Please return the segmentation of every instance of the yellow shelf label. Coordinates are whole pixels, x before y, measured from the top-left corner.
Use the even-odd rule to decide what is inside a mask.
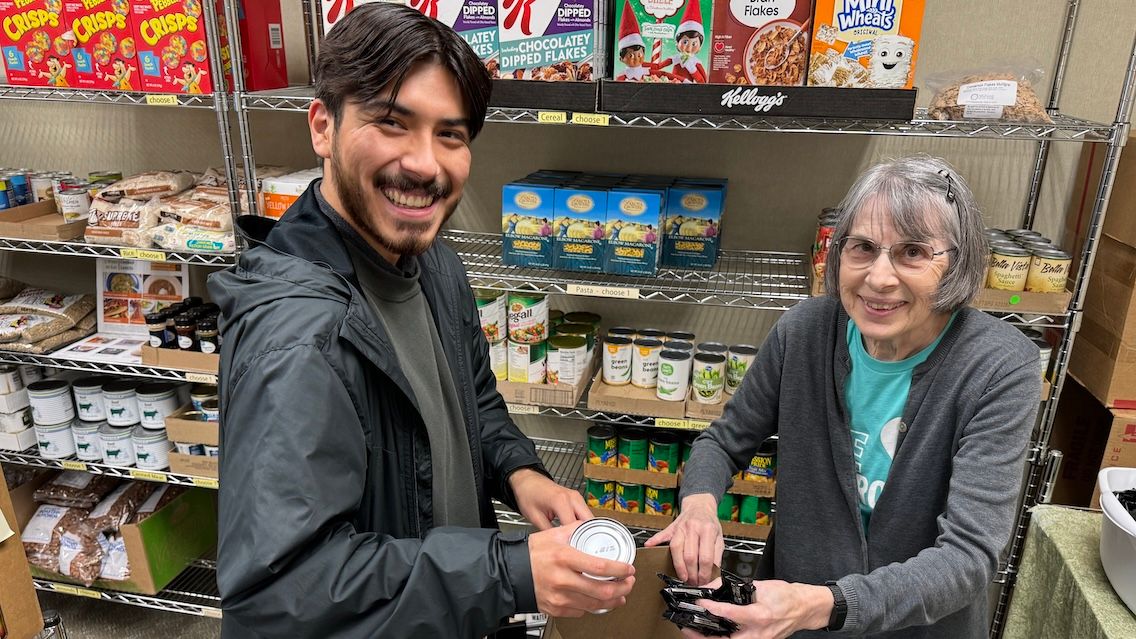
[[[639,299],[640,296],[639,289],[613,286],[581,284],[569,284],[567,287],[567,294],[574,295],[626,299]]]
[[[101,593],[97,591],[78,587],[74,587],[74,595],[95,599],[102,599]]]
[[[687,424],[687,428],[693,430],[704,430],[710,426],[711,422],[707,421],[693,420],[688,420]]]
[[[222,610],[216,608],[202,607],[201,612],[202,616],[217,619],[222,619]]]
[[[567,116],[566,112],[558,111],[540,111],[538,114],[538,122],[544,124],[567,124]]]
[[[510,414],[519,414],[534,415],[539,414],[539,408],[536,406],[521,404],[507,404],[507,409]]]
[[[193,383],[200,383],[216,385],[217,383],[217,376],[212,374],[188,372],[186,374],[186,380]]]
[[[52,584],[52,590],[63,594],[74,595],[78,595],[78,589],[72,586],[61,584]]]
[[[686,419],[663,418],[655,418],[655,426],[661,428],[685,429],[688,428],[688,423]]]
[[[218,489],[219,487],[219,483],[218,479],[197,477],[192,477],[191,480],[194,485],[201,488]]]
[[[180,103],[177,95],[147,95],[146,98],[145,103],[150,106],[178,106]]]
[[[609,126],[610,119],[610,115],[605,114],[587,113],[573,113],[572,120],[573,124],[592,126]]]
[[[62,461],[61,464],[62,468],[69,470],[80,471],[84,472],[87,471],[87,466],[84,462],[70,461]]]
[[[142,480],[164,483],[168,482],[168,477],[165,473],[149,471],[137,469],[131,469],[129,473],[132,478]]]
[[[129,259],[135,259],[151,261],[158,261],[162,262],[166,261],[167,256],[165,252],[153,250],[139,249],[124,248],[120,250],[120,256]]]

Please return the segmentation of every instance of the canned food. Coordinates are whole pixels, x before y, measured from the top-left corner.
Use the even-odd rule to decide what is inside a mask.
[[[604,509],[614,509],[615,491],[614,482],[603,480],[588,478],[586,482],[585,493],[585,499],[588,506],[593,508]]]
[[[0,395],[5,395],[17,392],[25,387],[22,379],[16,366],[9,365],[0,366]]]
[[[1057,293],[1064,292],[1072,258],[1070,254],[1055,248],[1034,248],[1032,252],[1032,256],[1026,280],[1025,290],[1030,292],[1051,293]]]
[[[10,207],[22,206],[31,203],[31,199],[28,179],[26,173],[18,171],[4,173],[2,177],[7,182],[9,203]]]
[[[599,314],[588,312],[578,312],[566,313],[563,317],[563,323],[584,324],[592,326],[597,331],[603,318]]]
[[[9,195],[9,183],[0,175],[0,210],[4,210],[14,206],[12,200],[15,197]]]
[[[132,426],[140,422],[140,418],[136,390],[140,382],[133,380],[119,380],[106,383],[102,388],[108,424],[112,426]]]
[[[695,334],[692,332],[680,330],[678,331],[671,331],[666,333],[666,340],[671,341],[688,342],[693,343],[695,339]]]
[[[733,394],[740,385],[742,379],[752,365],[758,352],[757,347],[750,345],[735,345],[729,347],[726,366],[726,380],[725,391],[729,394]]]
[[[671,350],[663,350],[660,354],[656,394],[657,398],[669,401],[685,401],[688,392],[691,372],[692,356],[690,352]]]
[[[631,380],[632,358],[632,340],[626,337],[615,336],[609,335],[604,339],[605,343],[602,354],[602,362],[603,370],[602,377],[604,382],[610,385],[619,386],[628,384]]]
[[[563,311],[555,309],[549,309],[549,324],[550,330],[565,322],[563,319],[564,315]]]
[[[681,452],[681,444],[677,435],[667,432],[661,432],[651,436],[649,440],[648,465],[647,470],[651,472],[672,474],[677,473]]]
[[[121,171],[107,170],[101,170],[88,173],[88,181],[93,182],[109,182],[111,183],[123,180],[123,174]]]
[[[770,525],[771,519],[771,501],[767,498],[747,495],[742,497],[739,512],[739,520],[741,523],[764,526]]]
[[[644,490],[644,512],[647,514],[659,515],[668,517],[673,515],[674,511],[675,489],[650,486],[646,486]]]
[[[703,352],[694,355],[694,366],[692,374],[692,385],[694,389],[694,397],[697,402],[705,404],[715,404],[721,402],[724,384],[725,355]]]
[[[61,459],[73,455],[76,451],[71,421],[62,423],[50,424],[35,424],[34,428],[37,438],[39,456],[48,459]]]
[[[1023,291],[1025,287],[1031,259],[1029,251],[1019,246],[1013,247],[999,245],[991,248],[990,266],[988,271],[987,288],[1011,291]]]
[[[774,481],[776,470],[776,451],[775,446],[771,449],[763,445],[751,460],[743,475],[743,480],[768,483]]]
[[[588,520],[579,525],[573,533],[569,542],[570,546],[584,553],[606,559],[629,564],[634,564],[636,549],[634,538],[626,526],[616,520],[600,517]],[[586,576],[601,580],[608,580],[611,578],[597,577],[583,573]]]
[[[584,323],[573,323],[565,322],[556,327],[554,331],[554,335],[567,335],[584,337],[586,341],[586,348],[590,353],[594,348],[596,334],[596,330],[593,325]]]
[[[219,400],[213,398],[202,403],[201,413],[205,421],[214,422],[219,422]]]
[[[669,340],[663,342],[663,350],[673,350],[687,352],[693,354],[694,350],[693,342],[668,339]]]
[[[27,393],[32,412],[33,421],[38,425],[47,426],[65,423],[69,424],[75,417],[74,405],[72,401],[69,382],[61,380],[41,380],[27,386]]]
[[[811,259],[814,275],[819,279],[823,279],[828,252],[830,248],[838,216],[838,209],[830,208],[824,208],[818,218],[816,233],[811,251],[812,255]]]
[[[44,379],[43,369],[41,367],[33,365],[21,365],[19,368],[20,377],[25,387],[29,386],[33,383]]]
[[[519,343],[510,340],[508,344],[508,381],[513,382],[540,384],[546,381],[546,346],[545,342],[533,343]]]
[[[639,484],[616,482],[616,491],[615,508],[616,512],[635,513],[643,512],[644,485]]]
[[[634,341],[632,352],[631,376],[630,380],[633,385],[642,388],[655,388],[657,384],[659,361],[659,356],[662,350],[662,340],[655,338],[642,337]]]
[[[64,218],[65,222],[71,222],[85,220],[90,212],[91,198],[89,191],[90,185],[87,181],[69,180],[62,183],[56,198],[57,203]]]
[[[618,462],[618,468],[637,470],[646,470],[648,458],[648,440],[645,430],[637,428],[627,428],[619,430],[617,438]]]
[[[1044,379],[1048,376],[1049,362],[1052,355],[1052,347],[1044,339],[1036,338],[1032,340],[1039,349],[1039,354],[1042,379]]]
[[[104,376],[94,376],[78,379],[72,383],[72,390],[79,419],[88,422],[100,422],[106,420],[106,414],[102,388],[107,383],[113,380]]]
[[[638,337],[638,333],[636,329],[624,326],[616,326],[608,329],[607,336],[621,337],[633,340]]]
[[[506,296],[504,292],[490,289],[477,289],[474,293],[481,327],[487,341],[491,344],[497,343],[504,339],[507,319],[506,312]]]
[[[196,443],[174,442],[175,451],[179,454],[197,456],[205,456],[204,446],[202,444]]]
[[[77,419],[72,425],[72,434],[74,441],[76,457],[82,461],[102,462],[103,458],[103,450],[101,436],[99,430],[106,422],[86,422]]]
[[[739,521],[739,505],[735,495],[727,493],[723,495],[719,503],[718,510],[718,518],[723,521]]]
[[[502,340],[489,344],[490,367],[497,381],[504,381],[508,379],[508,347],[507,340]]]
[[[509,339],[516,343],[537,343],[544,342],[548,337],[548,304],[546,296],[542,294],[512,292],[508,293],[508,323]]]
[[[728,352],[728,348],[725,344],[718,342],[702,342],[697,344],[695,351],[696,354],[701,353],[707,353],[718,354],[725,356]]]
[[[135,450],[136,464],[138,468],[146,470],[163,470],[169,468],[169,461],[168,456],[171,448],[165,429],[150,429],[141,424],[133,429],[132,439]]]
[[[30,408],[25,407],[12,413],[0,413],[0,433],[17,434],[25,431],[33,425]]]
[[[205,456],[215,458],[219,457],[219,447],[211,445],[203,445]]]
[[[109,465],[123,467],[133,466],[136,460],[132,436],[133,432],[133,427],[117,427],[107,423],[100,427],[100,436],[103,448],[104,462]]]
[[[588,453],[587,458],[589,464],[616,467],[618,463],[618,449],[615,429],[609,426],[601,425],[591,426],[587,431],[588,443]]]
[[[59,197],[62,189],[65,182],[70,183],[82,182],[81,180],[77,180],[69,173],[54,173],[51,181],[53,197],[55,208],[57,213],[62,214],[62,206]]]
[[[190,390],[190,402],[194,410],[201,411],[203,403],[210,400],[218,400],[218,395],[217,386],[210,384],[194,384]]]
[[[1034,237],[1043,237],[1040,232],[1030,229],[1009,229],[1004,232],[1015,239],[1021,238]]]
[[[637,331],[639,338],[655,339],[661,341],[666,339],[666,332],[659,329],[649,328],[645,328]]]
[[[581,381],[586,372],[589,358],[586,337],[574,335],[557,335],[550,338],[547,343],[547,383],[552,384],[561,383],[571,385],[576,385]]]
[[[53,174],[49,173],[36,173],[31,176],[30,183],[30,192],[33,202],[40,202],[54,199],[54,191],[52,183]]]
[[[138,386],[136,394],[141,420],[141,425],[147,428],[156,429],[164,428],[165,417],[174,413],[179,407],[176,388],[173,384],[161,383],[150,383]]]

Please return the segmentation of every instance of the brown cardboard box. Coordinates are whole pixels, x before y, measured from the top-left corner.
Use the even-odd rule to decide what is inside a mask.
[[[583,473],[586,478],[599,480],[648,485],[664,488],[677,488],[679,475],[671,473],[662,473],[643,470],[634,470],[596,464],[590,464],[585,460],[583,464],[584,469]]]
[[[66,222],[61,214],[57,213],[53,201],[45,201],[0,211],[0,236],[21,239],[55,241],[66,241],[82,238],[87,223],[85,219],[73,222]]]
[[[686,416],[695,419],[707,421],[712,421],[722,415],[726,403],[732,396],[723,390],[722,401],[716,404],[708,404],[697,401],[694,396],[694,390],[692,387],[685,402],[686,406]]]
[[[1084,144],[1074,189],[1065,218],[1066,226],[1064,246],[1074,251],[1074,272],[1088,227],[1107,150],[1106,146],[1095,144]],[[1136,154],[1130,152],[1121,155],[1102,232],[1130,246],[1136,246]],[[1136,134],[1129,139],[1130,143],[1136,141]]]
[[[164,419],[168,439],[175,442],[196,443],[213,446],[219,446],[219,423],[185,418],[186,414],[193,410],[192,405],[185,405]]]
[[[1082,325],[1074,344],[1070,359],[1070,372],[1106,406],[1123,409],[1136,409],[1136,293],[1136,249],[1110,236],[1102,236],[1086,295]]]
[[[758,540],[766,540],[772,529],[772,526],[766,526],[729,521],[722,521],[721,523],[724,536],[731,537],[737,537]]]
[[[195,371],[210,374],[214,376],[218,375],[220,358],[219,354],[211,354],[173,349],[154,348],[148,345],[142,345],[142,364],[147,365],[189,371]]]
[[[0,541],[0,585],[0,606],[9,639],[33,639],[43,628],[42,614],[32,581],[29,567],[19,533],[21,526],[16,507],[4,481],[0,478],[0,517],[3,521],[0,525],[12,531],[12,535]],[[24,490],[26,485],[15,490]],[[29,489],[34,491],[34,485]]]
[[[215,479],[219,478],[219,459],[214,457],[191,455],[169,452],[170,472],[178,474]]]
[[[594,358],[587,371],[576,385],[560,384],[534,384],[517,382],[497,381],[497,389],[508,404],[570,408],[575,408],[587,385],[592,373],[598,364],[598,350]]]
[[[1021,313],[1054,314],[1062,314],[1067,311],[1072,295],[1069,291],[1058,293],[1039,293],[1023,291],[1019,292],[982,288],[970,306],[986,311],[995,311]]]
[[[1136,411],[1111,410],[1102,405],[1089,391],[1073,380],[1067,380],[1063,390],[1054,423],[1050,446],[1064,454],[1052,496],[1052,503],[1081,507],[1099,508],[1099,495],[1096,491],[1097,476],[1101,467],[1136,466]]]
[[[1136,467],[1136,411],[1127,411],[1111,410],[1112,421],[1100,466],[1100,469],[1114,467]],[[1091,503],[1092,508],[1099,509],[1100,490],[1099,485],[1094,487]]]
[[[727,490],[727,493],[732,494],[751,495],[761,497],[773,498],[775,496],[776,482],[755,481],[740,479],[735,479],[732,487]]]
[[[612,386],[602,382],[602,371],[598,371],[593,380],[587,402],[588,408],[592,410],[669,418],[683,418],[686,413],[685,402],[679,401],[672,402],[658,399],[654,389],[645,389],[628,384],[621,386]]]

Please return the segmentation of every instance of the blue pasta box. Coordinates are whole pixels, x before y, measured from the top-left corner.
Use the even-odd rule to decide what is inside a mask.
[[[555,199],[555,216],[554,263],[556,269],[602,273],[605,255],[608,192],[600,189],[557,188]]]
[[[502,230],[503,234],[502,261],[507,265],[548,268],[553,267],[553,246],[552,227],[555,202],[555,187],[536,184],[509,183],[502,187]]]
[[[720,247],[721,222],[724,209],[725,191],[724,184],[705,183],[701,184],[674,185],[668,189],[661,264],[677,268],[712,268],[716,263]]]
[[[652,276],[656,274],[659,261],[664,207],[666,199],[666,190],[621,188],[610,191],[608,195],[607,228],[607,247],[605,257],[605,272],[623,275]]]

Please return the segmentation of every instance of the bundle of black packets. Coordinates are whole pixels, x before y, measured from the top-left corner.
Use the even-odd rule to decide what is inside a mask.
[[[1130,490],[1120,491],[1114,493],[1121,505],[1126,508],[1130,515],[1136,520],[1136,489],[1128,489]]]
[[[754,590],[753,584],[727,571],[721,571],[722,585],[717,589],[693,587],[680,580],[661,573],[656,573],[666,586],[660,592],[667,606],[662,616],[680,628],[689,628],[708,636],[728,636],[738,631],[740,627],[731,620],[712,614],[695,602],[700,599],[705,599],[737,605],[746,605],[752,602]]]

